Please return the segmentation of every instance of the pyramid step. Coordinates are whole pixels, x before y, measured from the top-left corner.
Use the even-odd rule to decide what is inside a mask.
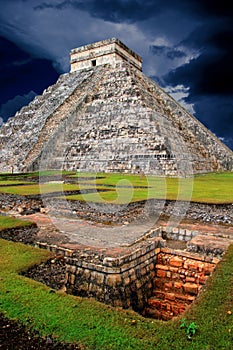
[[[153,81],[146,76],[130,62],[121,58],[119,62],[112,63],[109,55],[110,62],[104,64],[98,60],[96,67],[83,69],[79,66],[79,71],[62,75],[55,84],[44,91],[43,95],[34,99],[28,106],[21,109],[14,118],[10,118],[0,131],[1,157],[0,171],[10,171],[12,164],[20,170],[37,166],[44,147],[47,142],[56,159],[58,152],[67,152],[67,164],[74,163],[74,167],[79,167],[79,161],[83,162],[86,157],[91,165],[95,165],[95,160],[100,170],[105,171],[130,171],[134,172],[143,171],[182,176],[187,173],[196,173],[210,171],[231,170],[233,166],[232,152],[207,129]],[[71,144],[80,144],[83,148],[81,154],[69,151]],[[86,66],[93,61],[85,61]],[[90,147],[84,147],[88,143]]]

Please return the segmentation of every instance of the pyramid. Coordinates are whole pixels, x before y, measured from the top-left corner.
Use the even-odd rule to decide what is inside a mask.
[[[142,74],[142,59],[119,40],[113,38],[71,50],[71,72],[60,76],[57,82],[44,91],[42,95],[36,97],[28,106],[24,107],[5,123],[0,130],[0,172],[30,171],[44,168],[89,171],[139,173],[178,176],[215,171],[233,170],[233,153],[219,139],[152,80]]]

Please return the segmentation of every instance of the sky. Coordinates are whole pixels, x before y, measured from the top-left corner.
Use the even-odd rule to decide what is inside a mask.
[[[24,105],[28,104],[34,97],[56,81],[60,75],[69,71],[69,51],[74,48],[113,37],[118,38],[143,58],[143,72],[154,80],[233,150],[233,12],[230,1],[200,0],[14,0],[0,0],[0,123],[5,121]]]

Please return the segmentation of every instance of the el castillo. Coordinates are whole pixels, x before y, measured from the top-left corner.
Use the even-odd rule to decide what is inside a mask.
[[[144,75],[142,58],[118,39],[112,38],[73,49],[70,53],[70,72],[60,76],[57,82],[10,118],[0,129],[0,311],[2,328],[1,337],[10,337],[6,324],[16,323],[22,327],[29,346],[37,342],[37,347],[24,347],[30,349],[212,349],[232,349],[233,335],[233,152],[210,131],[151,79]],[[2,349],[14,349],[4,345]],[[208,338],[213,338],[209,347]]]

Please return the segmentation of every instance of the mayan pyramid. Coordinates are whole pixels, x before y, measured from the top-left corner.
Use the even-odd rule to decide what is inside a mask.
[[[1,158],[0,171],[4,172],[37,170],[41,168],[113,172],[146,173],[165,175],[185,175],[193,173],[228,170],[232,170],[233,164],[233,153],[214,135],[194,117],[190,114],[152,80],[145,76],[142,72],[142,59],[117,39],[113,38],[71,50],[71,72],[61,75],[56,83],[44,91],[43,95],[36,97],[28,106],[24,107],[5,123],[0,130],[0,154]]]

